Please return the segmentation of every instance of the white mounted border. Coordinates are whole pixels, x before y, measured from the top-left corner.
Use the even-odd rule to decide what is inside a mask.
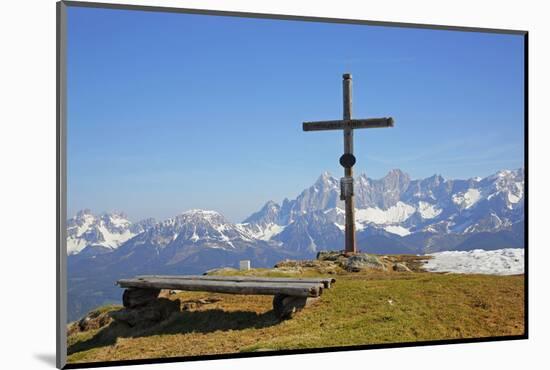
[[[128,1],[120,0],[118,4],[83,1],[61,1],[56,4],[57,63],[56,106],[57,133],[56,146],[56,194],[57,198],[56,211],[56,289],[56,301],[57,305],[56,320],[56,367],[61,368],[66,367],[67,349],[66,324],[67,320],[67,264],[66,211],[67,199],[66,152],[67,108],[66,39],[67,7],[87,7],[165,12],[274,19],[349,24],[385,26],[421,29],[430,29],[524,35],[525,39],[525,124],[525,135],[526,203],[526,230],[528,226],[528,209],[527,186],[528,182],[527,161],[529,148],[527,144],[528,84],[527,74],[528,62],[528,31],[497,28],[485,28],[470,26],[416,23],[421,17],[411,18],[413,23],[407,23],[400,20],[410,18],[405,7],[400,8],[401,14],[392,21],[367,20],[338,18],[339,14],[331,18],[312,15],[289,15],[255,12],[230,10],[233,6],[226,7],[222,10],[191,8],[183,8],[192,2],[174,1],[165,1],[162,6],[152,5],[150,1]],[[386,345],[346,347],[335,349],[318,349],[287,351],[281,351],[270,355],[307,353],[374,348],[393,348],[455,343],[489,342],[503,339],[485,338],[458,340],[447,340],[419,343],[393,343]],[[187,358],[154,359],[115,362],[99,363],[94,366],[107,366],[145,363],[176,362],[191,359]],[[215,356],[196,356],[192,360],[203,360],[219,358],[253,357],[269,355],[264,353]],[[526,288],[528,283],[528,239],[526,235],[525,260]],[[526,316],[526,335],[508,339],[527,339],[528,321]],[[372,19],[385,17],[373,12]],[[417,2],[411,2],[409,6],[418,7]],[[85,367],[85,363],[69,367]],[[205,3],[197,2],[197,6],[202,7]],[[485,17],[480,23],[488,24]],[[312,2],[311,9],[315,8],[316,4]],[[526,290],[526,312],[528,295]]]

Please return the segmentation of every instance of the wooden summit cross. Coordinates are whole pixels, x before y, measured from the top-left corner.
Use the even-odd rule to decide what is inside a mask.
[[[356,161],[356,159],[353,154],[353,129],[366,128],[378,128],[393,127],[394,123],[393,118],[389,117],[364,119],[352,119],[352,95],[351,91],[352,87],[352,78],[351,74],[347,73],[343,75],[343,120],[307,122],[303,122],[303,131],[343,130],[344,142],[344,153],[340,158],[340,164],[345,168],[345,175],[340,181],[340,199],[345,201],[345,253],[356,253],[355,234],[355,229],[353,179],[353,173],[352,168]]]

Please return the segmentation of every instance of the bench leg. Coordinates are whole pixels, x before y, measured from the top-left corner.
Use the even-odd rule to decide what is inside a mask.
[[[290,296],[282,294],[276,294],[273,299],[273,309],[276,316],[280,319],[287,319],[291,318],[297,312],[317,301],[321,297],[302,297]]]
[[[156,300],[160,292],[160,289],[129,288],[124,290],[122,299],[124,308],[133,308],[140,307],[144,306],[153,301]]]

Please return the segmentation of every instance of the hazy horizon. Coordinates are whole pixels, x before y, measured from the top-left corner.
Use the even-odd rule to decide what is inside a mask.
[[[117,209],[127,214],[133,222],[150,216],[161,220],[191,208],[215,209],[232,221],[239,222],[269,201],[295,197],[325,170],[338,178],[344,172],[337,161],[343,151],[342,132],[302,132],[302,121],[342,119],[342,72],[353,74],[353,118],[394,116],[395,128],[355,131],[356,174],[366,173],[370,178],[382,178],[390,169],[399,168],[415,179],[440,174],[447,179],[484,177],[503,169],[516,169],[524,165],[523,37],[515,35],[228,17],[91,8],[68,7],[68,85],[68,216],[87,207],[96,213]]]

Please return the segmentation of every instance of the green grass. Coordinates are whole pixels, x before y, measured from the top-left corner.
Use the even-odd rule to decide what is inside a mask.
[[[524,334],[524,276],[497,276],[418,273],[369,272],[365,274],[335,274],[337,281],[333,288],[325,291],[318,302],[286,321],[279,322],[272,313],[271,296],[246,296],[191,292],[183,292],[169,297],[186,301],[209,297],[220,297],[220,301],[177,313],[164,322],[149,328],[130,328],[123,324],[115,322],[104,328],[71,335],[69,339],[69,363],[213,354],[286,349],[293,349],[466,338],[473,338]],[[267,270],[259,269],[244,274],[274,275]],[[316,274],[309,272],[300,276]],[[290,276],[284,273],[275,276]]]

